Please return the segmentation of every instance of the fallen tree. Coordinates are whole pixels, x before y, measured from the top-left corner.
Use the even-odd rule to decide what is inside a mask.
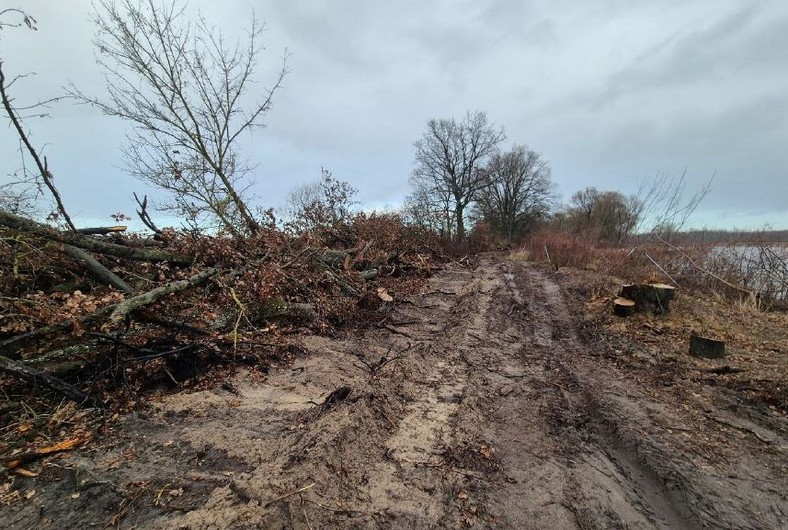
[[[130,259],[156,262],[163,261],[181,265],[187,265],[192,263],[192,259],[186,256],[159,250],[141,249],[107,242],[74,232],[61,232],[42,224],[8,212],[0,210],[0,225],[37,236],[94,252]]]

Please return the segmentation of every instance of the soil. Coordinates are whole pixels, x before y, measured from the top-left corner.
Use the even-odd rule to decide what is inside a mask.
[[[1,509],[0,528],[78,528],[114,526],[120,528],[536,528],[788,528],[788,422],[780,409],[745,399],[728,387],[688,376],[671,361],[643,354],[638,341],[593,324],[584,305],[588,298],[569,277],[497,254],[482,255],[474,267],[449,266],[431,278],[420,295],[398,301],[384,324],[346,338],[302,337],[303,352],[290,367],[261,376],[242,371],[214,389],[168,396],[143,413],[119,419],[116,433],[86,447],[49,459],[37,477],[16,480],[19,500]]]

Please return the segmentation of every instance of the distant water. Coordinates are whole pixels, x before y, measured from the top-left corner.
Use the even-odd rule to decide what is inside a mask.
[[[777,299],[788,299],[788,245],[782,244],[756,245],[746,244],[738,245],[716,245],[707,258],[705,265],[714,272],[719,273],[727,279],[738,279],[737,283],[749,290],[769,295]]]

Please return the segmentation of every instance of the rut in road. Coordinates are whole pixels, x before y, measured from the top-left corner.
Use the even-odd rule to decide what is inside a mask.
[[[685,528],[693,526],[679,500],[670,494],[651,470],[640,462],[636,453],[617,441],[615,431],[595,415],[594,403],[572,366],[572,358],[584,355],[585,346],[579,340],[557,284],[536,269],[483,258],[474,272],[457,272],[433,291],[437,295],[456,292],[454,304],[446,308],[450,317],[442,329],[428,330],[412,337],[429,345],[435,357],[430,371],[395,436],[388,441],[389,453],[400,469],[414,462],[439,462],[465,479],[443,493],[457,496],[459,513],[445,513],[443,521],[453,521],[453,516],[473,523],[470,514],[506,528]],[[417,483],[418,468],[412,468],[413,475],[403,483]],[[432,512],[439,513],[442,504],[436,499]]]
[[[208,422],[182,432],[195,447],[209,443],[244,459],[253,470],[236,475],[229,488],[216,490],[204,507],[173,520],[173,526],[207,527],[205,522],[239,526],[241,521],[256,521],[267,526],[350,528],[453,528],[465,526],[512,528],[693,528],[690,516],[639,456],[638,450],[620,442],[610,417],[597,414],[596,399],[578,368],[587,348],[578,338],[558,286],[537,268],[490,256],[481,258],[475,270],[453,266],[431,279],[422,295],[398,305],[385,330],[370,331],[347,342],[314,337],[303,344],[312,352],[294,371],[268,379],[266,393],[241,385],[241,403],[232,419],[219,409],[203,410]],[[318,388],[351,387],[351,398],[327,411],[314,406]],[[272,493],[294,491],[310,483],[315,486],[296,497],[271,503]],[[267,407],[265,429],[249,430],[256,420],[248,411],[260,413]],[[245,436],[219,439],[212,433],[220,429]],[[247,446],[241,441],[252,434],[258,443]],[[385,362],[379,370],[366,370]]]

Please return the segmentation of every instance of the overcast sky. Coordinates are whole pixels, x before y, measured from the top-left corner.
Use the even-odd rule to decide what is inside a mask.
[[[431,118],[461,117],[468,110],[481,110],[506,130],[508,144],[525,143],[549,161],[560,193],[565,197],[586,186],[635,193],[639,182],[658,174],[687,175],[688,189],[696,189],[714,175],[713,189],[694,218],[694,226],[728,228],[788,228],[788,2],[707,0],[609,1],[552,0],[394,1],[333,0],[287,1],[254,0],[192,1],[189,5],[223,28],[227,36],[240,36],[253,10],[266,24],[266,50],[261,56],[258,87],[268,86],[286,48],[291,70],[266,119],[269,127],[254,134],[244,151],[256,166],[256,192],[264,206],[279,206],[290,188],[319,178],[321,165],[359,189],[359,198],[366,207],[397,207],[408,193],[408,177],[413,167],[412,146]],[[67,206],[81,225],[110,222],[112,212],[134,213],[133,191],[156,194],[122,172],[120,155],[125,139],[125,124],[63,101],[51,109],[52,119],[28,121],[35,145],[43,145]],[[0,0],[0,8],[22,6],[38,20],[38,32],[8,28],[0,33],[0,52],[7,75],[37,72],[13,87],[18,106],[60,94],[69,80],[88,93],[102,94],[103,81],[93,56],[89,0]],[[14,131],[4,126],[0,130],[0,180],[21,166]]]

